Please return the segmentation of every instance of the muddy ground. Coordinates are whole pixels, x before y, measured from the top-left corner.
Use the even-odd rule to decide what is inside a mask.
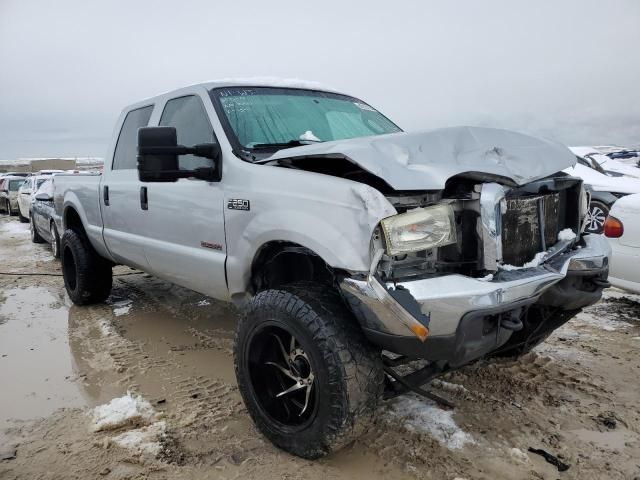
[[[432,389],[457,403],[452,411],[415,397],[404,397],[381,405],[375,425],[367,435],[336,455],[317,461],[300,460],[276,449],[255,430],[241,401],[234,379],[232,360],[232,334],[237,312],[231,307],[120,266],[108,304],[81,308],[72,305],[64,292],[59,263],[51,257],[48,246],[31,244],[26,224],[4,217],[0,223],[0,352],[0,479],[79,479],[170,478],[225,479],[241,478],[378,479],[420,478],[433,479],[543,479],[640,478],[640,338],[640,298],[610,289],[603,300],[557,331],[544,345],[517,361],[481,361],[443,378]],[[157,455],[116,445],[112,438],[131,427],[96,433],[89,431],[91,409],[129,391],[147,399],[166,423],[166,434],[160,437],[161,450]],[[560,458],[570,468],[563,472],[530,451],[530,447],[542,449]]]

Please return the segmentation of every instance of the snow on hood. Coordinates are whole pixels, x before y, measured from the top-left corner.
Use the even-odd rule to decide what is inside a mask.
[[[551,175],[575,164],[576,159],[569,149],[557,143],[506,130],[476,127],[452,127],[423,132],[390,134],[319,143],[281,150],[266,161],[312,156],[344,156],[364,169],[386,181],[395,190],[439,190],[444,188],[447,180],[453,176],[466,173],[478,173],[509,178],[516,184],[521,185]]]

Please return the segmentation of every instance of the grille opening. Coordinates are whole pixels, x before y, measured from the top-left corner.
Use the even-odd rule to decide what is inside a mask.
[[[502,219],[502,239],[503,259],[504,263],[519,266],[533,259],[536,253],[547,250],[557,242],[558,233],[565,228],[570,228],[577,233],[579,228],[579,207],[580,183],[561,190],[534,194],[529,193],[521,194],[516,191],[506,197],[506,210]]]

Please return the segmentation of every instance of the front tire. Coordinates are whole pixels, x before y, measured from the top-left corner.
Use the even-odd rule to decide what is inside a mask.
[[[337,450],[363,433],[371,422],[382,393],[384,375],[380,351],[366,340],[359,326],[336,292],[329,287],[307,282],[301,282],[276,289],[263,291],[255,296],[241,318],[237,326],[234,350],[234,364],[239,388],[248,411],[257,427],[270,441],[283,450],[304,458],[315,459]]]
[[[607,216],[609,215],[610,207],[603,203],[598,201],[591,201],[588,209],[586,221],[585,233],[601,234],[604,230],[604,224]]]
[[[59,259],[60,257],[60,239],[54,222],[52,221],[50,225],[51,247],[54,258]]]
[[[64,232],[60,244],[60,248],[64,281],[67,292],[72,301],[78,305],[84,305],[102,302],[109,296],[112,286],[112,271],[111,264],[97,254],[84,234],[69,229]]]

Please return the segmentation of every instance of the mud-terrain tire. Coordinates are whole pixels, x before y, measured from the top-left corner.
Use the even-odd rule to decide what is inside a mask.
[[[50,224],[51,247],[54,258],[59,259],[60,257],[60,238],[55,224],[52,220]]]
[[[37,230],[35,226],[35,221],[33,217],[32,216],[29,222],[30,224],[30,233],[31,241],[34,243],[44,243],[45,241],[40,235]]]
[[[110,263],[97,254],[84,234],[68,228],[61,237],[60,247],[63,275],[66,290],[73,302],[78,305],[84,305],[102,302],[109,296],[112,286],[112,268]]]
[[[237,326],[234,349],[234,364],[238,385],[245,404],[258,429],[276,446],[292,454],[309,459],[315,459],[337,450],[360,436],[370,424],[382,394],[384,376],[380,350],[367,341],[356,321],[333,288],[310,282],[299,282],[275,289],[262,291],[255,296],[243,313]],[[294,394],[304,398],[302,390],[286,395],[281,400],[275,395],[299,384],[272,363],[286,364],[287,354],[285,345],[289,346],[289,373],[302,372],[306,367],[295,362],[307,360],[308,371],[313,377],[308,400],[294,400]],[[292,352],[302,353],[305,359],[291,356]],[[295,340],[287,344],[287,335]],[[266,364],[263,360],[272,358],[273,362]]]

